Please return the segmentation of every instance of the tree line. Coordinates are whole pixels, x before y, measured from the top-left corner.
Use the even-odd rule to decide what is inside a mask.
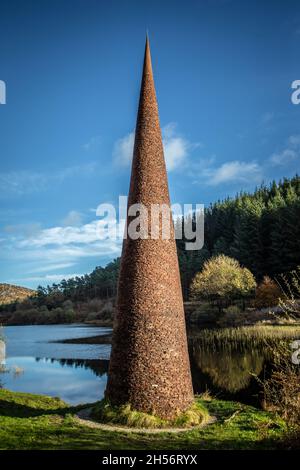
[[[273,181],[269,186],[263,184],[252,193],[246,192],[241,192],[234,197],[215,202],[205,209],[204,230],[204,245],[201,250],[189,251],[185,250],[185,238],[176,241],[181,275],[183,293],[185,300],[189,298],[191,284],[195,274],[201,270],[205,261],[213,256],[221,254],[235,258],[243,266],[250,270],[259,283],[265,275],[273,278],[282,273],[288,272],[300,265],[300,177],[297,175],[290,179],[285,178],[277,183]],[[108,298],[116,295],[120,262],[119,258],[111,262],[105,267],[96,267],[91,274],[62,281],[46,288],[38,287],[38,294],[43,297],[58,292],[63,294],[64,299],[77,300],[83,300],[89,298]]]
[[[215,202],[205,209],[204,236],[204,245],[201,250],[185,251],[185,239],[176,240],[184,300],[189,299],[191,283],[195,276],[202,268],[207,259],[222,254],[235,259],[243,266],[249,269],[258,283],[266,276],[274,279],[278,274],[288,272],[300,265],[300,177],[297,175],[290,179],[284,179],[277,183],[273,181],[269,186],[261,185],[253,193],[241,192],[234,197]],[[37,295],[31,298],[31,303],[39,307],[45,305],[50,309],[59,307],[67,300],[74,302],[82,302],[93,299],[108,299],[116,296],[120,262],[119,257],[104,267],[97,267],[89,274],[79,277],[71,278],[45,287],[39,286],[37,290]]]

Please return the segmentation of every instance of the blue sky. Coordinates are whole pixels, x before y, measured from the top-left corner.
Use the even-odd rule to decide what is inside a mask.
[[[103,265],[120,254],[120,241],[99,240],[95,210],[99,203],[118,201],[118,195],[127,195],[130,172],[130,158],[137,108],[146,29],[149,31],[154,72],[168,169],[172,202],[208,204],[244,189],[253,190],[257,184],[296,174],[300,157],[300,107],[291,103],[291,83],[299,78],[300,9],[298,1],[238,1],[232,0],[166,1],[34,0],[3,0],[0,7],[0,79],[6,82],[7,103],[0,106],[0,281],[33,287],[58,281],[62,278],[89,272],[97,265]]]

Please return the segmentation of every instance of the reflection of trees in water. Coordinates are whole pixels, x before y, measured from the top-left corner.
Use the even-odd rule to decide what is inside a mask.
[[[66,359],[44,358],[36,358],[36,361],[45,360],[46,362],[50,361],[52,363],[58,362],[62,367],[67,366],[71,366],[71,367],[88,369],[92,370],[95,375],[100,377],[108,372],[108,366],[109,362],[108,360],[82,359]]]
[[[262,371],[264,363],[264,356],[259,352],[254,350],[250,351],[232,351],[228,352],[224,351],[211,351],[200,349],[194,349],[193,354],[193,361],[197,367],[198,371],[194,371],[194,375],[198,373],[206,374],[211,380],[213,385],[230,393],[235,393],[249,386],[251,381],[252,376],[251,374],[259,375]]]

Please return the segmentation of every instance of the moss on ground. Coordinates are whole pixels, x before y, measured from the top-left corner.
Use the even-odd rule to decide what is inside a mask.
[[[271,413],[259,410],[253,407],[234,402],[213,399],[207,402],[197,398],[199,404],[207,408],[210,414],[218,418],[217,422],[201,429],[193,429],[184,433],[172,434],[163,431],[157,434],[144,434],[109,432],[80,424],[77,420],[75,415],[79,408],[70,407],[59,399],[36,395],[0,390],[0,449],[108,449],[112,450],[125,449],[165,450],[172,449],[275,449],[285,433],[286,427],[284,421]]]

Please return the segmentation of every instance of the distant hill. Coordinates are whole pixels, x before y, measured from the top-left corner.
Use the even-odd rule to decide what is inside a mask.
[[[21,301],[33,295],[37,291],[27,288],[4,283],[0,283],[0,305],[8,304],[17,301]]]

